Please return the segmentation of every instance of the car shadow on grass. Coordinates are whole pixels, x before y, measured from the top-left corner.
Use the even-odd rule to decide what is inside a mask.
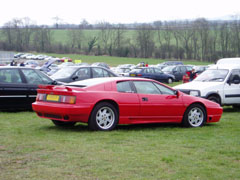
[[[155,130],[168,131],[179,130],[183,130],[194,129],[192,128],[185,127],[180,124],[176,123],[150,123],[148,124],[130,124],[122,125],[118,125],[111,131],[146,131]],[[61,127],[53,125],[43,126],[41,128],[42,130],[51,131],[55,131],[74,132],[100,132],[98,131],[94,131],[90,129],[86,123],[78,123],[74,125],[76,126],[65,127]],[[213,128],[214,127],[218,127],[216,123],[208,123],[201,127],[196,128],[196,129],[204,127],[209,127]]]
[[[223,112],[240,112],[240,107],[238,108],[239,107],[226,106],[224,107],[223,108]]]
[[[190,129],[192,128],[186,128],[181,125],[182,124],[168,123],[153,123],[151,124],[134,124],[122,125],[118,125],[111,131],[150,131],[154,130],[167,131]],[[54,131],[75,132],[100,132],[98,131],[93,131],[86,125],[88,124],[80,123],[72,127],[60,127],[52,125],[53,126],[46,126],[40,128],[43,130],[50,131]],[[206,124],[205,126],[211,126],[210,124]]]

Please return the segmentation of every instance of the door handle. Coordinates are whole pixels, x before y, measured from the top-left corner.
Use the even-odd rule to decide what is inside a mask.
[[[148,101],[148,98],[146,97],[142,97],[142,101]]]

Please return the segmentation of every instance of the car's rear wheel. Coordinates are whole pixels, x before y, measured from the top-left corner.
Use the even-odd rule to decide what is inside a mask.
[[[115,107],[111,104],[107,102],[104,102],[97,104],[94,108],[91,114],[88,124],[90,129],[94,130],[98,130],[107,131],[111,130],[115,128],[118,122],[119,116],[118,118],[118,113]]]
[[[206,111],[204,107],[198,104],[193,104],[189,106],[184,114],[183,121],[183,125],[186,127],[198,127],[202,126],[206,122],[207,116]]]
[[[71,127],[75,125],[77,123],[75,122],[66,122],[62,121],[52,120],[53,124],[60,127]]]

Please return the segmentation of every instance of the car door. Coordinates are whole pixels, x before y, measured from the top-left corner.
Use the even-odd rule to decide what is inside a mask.
[[[133,81],[134,85],[139,96],[140,104],[140,114],[142,117],[143,121],[162,122],[169,122],[167,121],[177,122],[181,121],[182,116],[184,112],[185,108],[182,101],[182,98],[177,96],[174,91],[164,86],[157,83],[145,81]]]
[[[240,104],[240,83],[234,83],[235,80],[235,82],[240,81],[240,69],[234,69],[231,74],[228,80],[224,85],[224,103],[227,104]]]
[[[176,80],[181,80],[181,71],[180,66],[176,66],[173,70],[173,75],[174,75]]]
[[[113,77],[114,75],[106,70],[102,68],[97,67],[93,67],[91,68],[92,72],[92,78],[107,77]]]
[[[154,74],[154,69],[152,68],[144,68],[143,71],[143,77],[146,78],[152,79],[156,79],[155,72]]]
[[[140,103],[138,94],[135,91],[131,82],[132,81],[119,81],[121,82],[117,82],[118,99],[117,100],[119,107],[119,111],[120,119],[122,119],[126,122],[124,123],[132,123],[128,121],[130,120],[133,121],[138,119],[140,114]]]
[[[52,80],[46,76],[42,73],[37,73],[39,72],[33,69],[21,69],[21,73],[22,73],[27,85],[28,90],[26,94],[27,94],[26,104],[27,103],[31,108],[31,104],[34,102],[35,102],[37,94],[37,89],[39,84],[51,84]]]
[[[154,68],[155,74],[155,80],[162,82],[166,82],[167,78],[167,75],[163,73],[160,69]]]
[[[9,109],[22,108],[26,107],[27,101],[27,97],[28,87],[26,83],[24,82],[19,70],[16,68],[3,68],[5,69],[0,69],[0,109]]]
[[[82,67],[80,68],[72,75],[71,80],[73,81],[77,81],[91,78],[91,74],[90,69],[89,67]]]

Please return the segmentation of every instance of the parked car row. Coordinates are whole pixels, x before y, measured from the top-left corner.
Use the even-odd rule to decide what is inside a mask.
[[[56,64],[57,59],[50,59],[43,65],[45,66],[40,67],[38,61],[34,60],[25,60],[25,67],[16,66],[12,67],[8,66],[1,68],[0,78],[1,90],[1,98],[10,98],[10,93],[16,98],[16,102],[13,100],[7,100],[10,104],[5,106],[3,103],[0,109],[11,107],[11,103],[13,108],[22,108],[31,107],[31,103],[35,100],[35,97],[37,93],[36,91],[38,84],[50,84],[52,83],[63,84],[83,80],[93,78],[107,77],[128,76],[140,78],[147,78],[155,80],[166,83],[171,83],[176,80],[175,75],[169,73],[165,73],[158,68],[150,66],[148,67],[138,67],[132,64],[126,64],[120,65],[114,70],[118,70],[117,74],[110,70],[108,64],[101,62],[90,65],[86,63],[80,63],[76,64],[72,62],[64,62]],[[23,94],[15,94],[12,92],[7,92],[9,88],[12,89],[16,89],[16,93],[19,93],[18,90]],[[25,72],[32,72],[31,75],[26,74]],[[24,97],[29,100],[19,100]],[[15,79],[17,74],[18,80]],[[182,65],[177,65],[180,67]],[[46,69],[42,68],[45,67]]]
[[[14,58],[17,59],[35,60],[45,60],[47,61],[53,58],[54,58],[60,62],[72,62],[72,59],[68,57],[61,57],[63,58],[54,57],[46,55],[40,54],[41,55],[36,55],[29,53],[18,53],[14,55]]]
[[[183,65],[167,66],[163,69],[171,67],[176,70],[165,72],[156,67],[137,67],[133,65],[123,66],[117,69],[125,68],[129,70],[129,77],[120,77],[109,69],[104,67],[102,63],[94,64],[98,66],[84,64],[79,66],[65,61],[66,65],[58,66],[60,68],[50,77],[38,69],[34,68],[16,66],[10,67],[11,66],[0,67],[0,110],[33,109],[39,117],[51,119],[56,126],[72,126],[79,122],[88,123],[90,129],[106,131],[114,129],[119,124],[159,123],[164,123],[168,122],[182,124],[187,127],[202,127],[205,123],[218,122],[220,119],[223,111],[219,104],[202,98],[191,96],[169,87],[159,82],[171,83],[178,77],[173,74],[185,68],[186,72],[188,67]],[[239,84],[239,80],[233,80],[228,83]],[[45,67],[51,67],[52,63],[46,63]]]

